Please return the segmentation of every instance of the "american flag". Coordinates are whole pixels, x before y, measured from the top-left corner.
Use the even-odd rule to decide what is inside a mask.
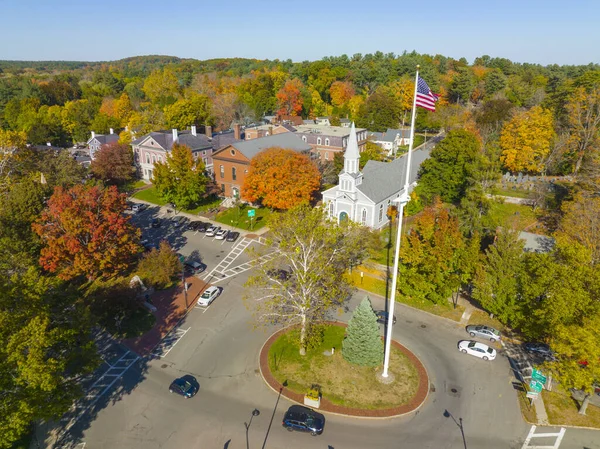
[[[426,82],[419,76],[418,78],[416,98],[416,105],[424,108],[430,111],[435,112],[435,103],[438,99],[439,95],[432,93],[432,92]]]

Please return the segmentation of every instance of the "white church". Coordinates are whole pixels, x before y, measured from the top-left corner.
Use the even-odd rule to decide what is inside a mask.
[[[373,229],[379,229],[383,227],[389,222],[386,213],[389,206],[398,204],[391,202],[402,193],[406,177],[407,154],[390,162],[382,162],[369,160],[361,172],[359,168],[360,153],[355,128],[353,122],[344,158],[344,168],[340,174],[338,185],[323,192],[323,203],[330,217],[335,218],[339,221],[349,219]],[[422,150],[417,149],[412,152],[409,190],[414,188],[421,163],[429,157],[430,149]]]

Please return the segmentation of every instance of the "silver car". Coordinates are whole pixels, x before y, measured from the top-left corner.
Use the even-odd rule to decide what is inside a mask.
[[[478,337],[486,339],[492,342],[498,341],[501,339],[501,335],[499,331],[491,327],[483,325],[470,325],[466,327],[466,331],[473,337]]]

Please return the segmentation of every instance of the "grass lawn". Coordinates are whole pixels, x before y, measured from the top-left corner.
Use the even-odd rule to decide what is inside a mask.
[[[204,202],[195,208],[189,210],[185,210],[183,211],[192,214],[198,214],[198,213],[206,211],[213,208],[218,208],[222,202],[223,200],[219,198],[207,198]]]
[[[381,296],[386,296],[386,284],[383,278],[383,274],[379,271],[360,266],[354,269],[351,274],[347,273],[350,283],[359,288],[372,292]],[[459,322],[465,308],[459,305],[455,308],[449,302],[447,306],[443,305],[434,304],[429,301],[423,301],[407,297],[397,297],[397,301],[412,307],[443,317]],[[362,280],[360,275],[363,272]]]
[[[559,389],[555,389],[551,393],[543,389],[542,394],[545,406],[548,416],[550,424],[555,425],[568,425],[589,427],[600,428],[600,408],[593,405],[589,404],[585,415],[578,414],[578,410],[580,405],[578,401],[572,399],[570,394]]]
[[[425,138],[424,135],[419,134],[415,134],[414,138],[413,149],[417,148],[419,146],[425,142]],[[399,146],[399,154],[403,154],[402,153],[407,151],[408,149],[408,145],[402,145],[404,146]],[[432,135],[428,135],[428,139],[431,139]]]
[[[215,218],[215,221],[246,230],[258,230],[266,225],[266,218],[272,213],[270,209],[266,208],[253,208],[244,204],[240,206],[228,209],[218,214]],[[255,210],[255,216],[252,220],[249,218],[247,212],[251,209]]]
[[[162,199],[159,195],[155,187],[154,186],[137,192],[132,196],[135,198],[155,204],[161,206],[166,205],[167,201]]]
[[[518,230],[522,230],[527,227],[535,223],[537,220],[533,211],[532,207],[525,205],[509,203],[504,203],[493,201],[488,215],[491,220],[501,226],[509,227],[513,227]]]
[[[308,351],[305,356],[300,356],[297,342],[299,330],[295,329],[280,336],[271,347],[269,354],[269,366],[272,373],[279,382],[287,381],[288,389],[304,395],[313,384],[320,384],[323,397],[335,404],[350,407],[369,409],[389,408],[407,403],[415,396],[418,386],[419,380],[416,368],[403,353],[393,347],[390,357],[390,370],[395,376],[396,381],[390,385],[381,384],[376,378],[376,374],[380,367],[363,367],[348,363],[342,356],[342,343],[345,333],[345,328],[340,326],[326,326],[323,341],[318,347]],[[332,348],[333,346],[336,350],[333,356],[324,356],[323,352]]]
[[[525,387],[521,387],[524,389],[521,391],[517,391],[518,400],[523,418],[529,423],[536,424],[537,422],[537,415],[535,410],[535,406],[530,404],[531,400],[526,397]]]

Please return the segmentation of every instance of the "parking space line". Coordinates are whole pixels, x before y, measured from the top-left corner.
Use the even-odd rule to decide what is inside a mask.
[[[152,352],[152,355],[156,356],[160,358],[166,357],[168,354],[183,337],[188,332],[191,327],[187,329],[174,329],[166,335]],[[169,345],[166,352],[162,352],[168,344]],[[174,343],[171,346],[170,343]]]

